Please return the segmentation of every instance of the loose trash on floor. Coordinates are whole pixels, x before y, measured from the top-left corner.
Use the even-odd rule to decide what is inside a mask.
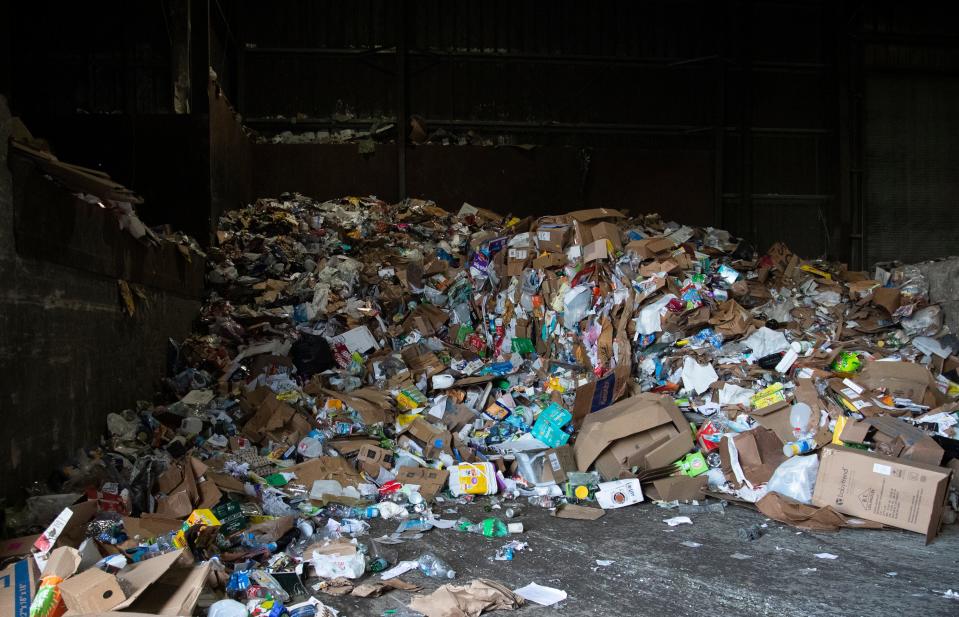
[[[109,414],[104,439],[65,461],[57,482],[29,487],[25,506],[6,509],[7,533],[19,538],[2,574],[16,581],[18,592],[0,594],[5,610],[39,616],[127,611],[138,613],[297,616],[336,614],[323,597],[412,597],[396,614],[465,615],[562,601],[567,592],[533,583],[514,592],[477,572],[458,572],[457,558],[417,547],[426,534],[471,534],[493,564],[536,555],[524,514],[535,508],[588,525],[620,508],[649,508],[649,501],[671,511],[665,525],[696,525],[698,516],[724,520],[728,503],[754,507],[773,520],[811,530],[894,527],[919,533],[929,543],[958,506],[953,474],[959,466],[959,339],[949,332],[918,268],[898,265],[868,273],[848,271],[843,264],[804,260],[779,243],[761,255],[724,232],[599,208],[530,220],[507,217],[465,204],[453,214],[424,199],[388,204],[369,196],[319,201],[288,193],[223,215],[209,256],[208,294],[195,335],[170,344],[170,370],[160,399]],[[728,538],[762,542],[765,526],[737,529],[730,523]],[[459,515],[458,508],[488,502],[485,517]],[[391,532],[373,539],[370,522],[389,521]],[[427,593],[412,578],[442,586]]]

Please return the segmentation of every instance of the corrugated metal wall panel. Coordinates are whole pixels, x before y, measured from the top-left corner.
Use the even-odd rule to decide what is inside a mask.
[[[959,77],[873,74],[866,80],[865,163],[868,171],[866,178],[866,247],[867,263],[895,259],[911,262],[959,252],[959,112]]]

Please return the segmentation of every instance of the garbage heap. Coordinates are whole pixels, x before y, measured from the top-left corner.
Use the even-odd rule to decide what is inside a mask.
[[[666,223],[657,214],[630,218],[617,210],[595,209],[536,219],[507,217],[466,204],[455,214],[415,198],[392,205],[371,197],[318,202],[301,195],[282,195],[224,215],[209,257],[209,293],[198,334],[174,346],[163,401],[110,415],[105,440],[64,466],[61,486],[42,487],[23,510],[8,511],[8,526],[19,532],[49,525],[28,551],[44,571],[33,602],[82,614],[122,609],[190,614],[212,570],[221,598],[210,615],[325,614],[313,592],[387,569],[392,574],[418,568],[429,576],[456,577],[441,557],[430,555],[398,562],[388,549],[390,541],[436,527],[503,537],[523,531],[522,508],[543,506],[562,518],[595,519],[612,509],[648,501],[689,513],[740,501],[778,521],[813,530],[890,526],[918,532],[929,541],[957,507],[952,473],[959,465],[956,337],[944,329],[941,307],[929,303],[927,284],[915,266],[850,272],[843,264],[803,260],[780,243],[761,256],[723,230]],[[445,522],[436,504],[466,503],[486,494],[498,501],[495,517]],[[473,581],[493,607],[521,604],[522,597],[487,581]],[[371,518],[396,519],[400,526],[392,537],[363,541]],[[416,586],[377,576],[359,594]],[[436,604],[421,597],[412,606],[427,614],[440,614]]]

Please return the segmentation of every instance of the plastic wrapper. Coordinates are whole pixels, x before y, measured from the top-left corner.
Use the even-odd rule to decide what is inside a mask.
[[[776,469],[766,486],[768,491],[775,492],[803,503],[807,504],[811,503],[819,465],[819,457],[815,454],[803,456],[796,456],[789,458]]]

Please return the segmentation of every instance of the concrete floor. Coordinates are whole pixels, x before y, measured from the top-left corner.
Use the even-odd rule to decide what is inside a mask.
[[[490,578],[515,589],[532,582],[567,590],[568,600],[549,608],[530,604],[518,611],[493,614],[591,616],[765,615],[807,617],[818,615],[920,615],[924,617],[959,615],[959,600],[942,597],[948,588],[959,592],[959,525],[951,525],[928,547],[919,534],[894,530],[843,530],[837,533],[802,532],[767,519],[757,512],[730,505],[724,514],[692,514],[693,524],[670,528],[661,521],[676,514],[647,503],[608,512],[599,521],[577,521],[552,518],[541,508],[527,508],[522,518],[527,532],[517,537],[530,544],[510,562],[491,560],[497,548],[511,538],[489,539],[476,535],[435,528],[422,538],[398,546],[400,559],[413,559],[428,550],[445,558],[458,572],[455,583],[462,584],[476,577]],[[317,598],[349,615],[379,615],[386,609],[396,609],[409,602],[410,593],[394,591],[374,600],[316,594]],[[458,508],[458,514],[445,514],[441,503],[433,509],[444,518],[468,517],[475,521],[487,515],[482,502]],[[765,536],[747,543],[738,539],[738,528],[768,522]],[[439,584],[414,570],[400,578],[423,585],[427,592]],[[372,529],[374,537],[395,530],[396,524],[380,520]],[[834,561],[816,558],[821,551],[839,556]],[[597,567],[596,559],[615,561],[609,567]],[[702,543],[697,549],[681,545],[683,540]]]

